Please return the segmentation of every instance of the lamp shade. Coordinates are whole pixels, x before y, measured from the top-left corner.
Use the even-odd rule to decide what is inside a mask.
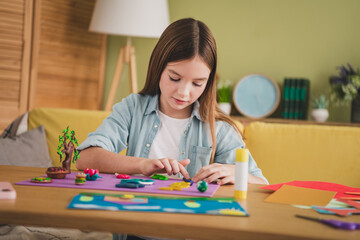
[[[109,34],[120,35],[132,37],[139,37],[158,38],[169,24],[169,17],[167,0],[97,0],[93,13],[89,29],[91,31]]]

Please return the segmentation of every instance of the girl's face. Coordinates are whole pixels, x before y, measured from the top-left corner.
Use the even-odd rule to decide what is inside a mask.
[[[160,96],[160,111],[171,117],[180,119],[190,117],[192,109],[192,105],[202,94],[206,86],[211,70],[203,60],[199,56],[195,56],[194,58],[176,62],[169,62],[162,73],[159,84],[161,93]]]

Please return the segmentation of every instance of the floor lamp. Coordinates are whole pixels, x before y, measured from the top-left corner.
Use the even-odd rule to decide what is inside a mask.
[[[130,76],[130,93],[137,93],[136,63],[134,46],[131,45],[131,37],[135,37],[158,38],[169,23],[168,5],[166,0],[97,0],[93,13],[89,29],[91,31],[108,34],[126,36],[127,38],[127,44],[120,49],[115,71],[112,81],[110,91],[105,106],[105,110],[110,111],[113,104],[116,92],[119,84],[120,78],[124,64],[128,64]]]

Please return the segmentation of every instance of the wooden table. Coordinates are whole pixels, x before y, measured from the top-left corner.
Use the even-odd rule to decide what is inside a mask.
[[[76,194],[85,191],[89,192],[114,193],[113,191],[106,191],[83,190],[67,188],[43,187],[14,185],[17,182],[44,174],[45,169],[41,168],[6,166],[0,166],[0,181],[8,181],[12,183],[17,192],[17,200],[0,200],[0,224],[10,224],[72,228],[76,228],[85,230],[108,231],[115,233],[123,233],[163,237],[202,239],[355,239],[360,240],[360,230],[354,231],[347,231],[334,229],[316,222],[295,218],[295,214],[327,218],[334,218],[347,221],[360,222],[360,215],[343,218],[317,214],[316,211],[297,208],[288,205],[269,203],[262,201],[270,194],[265,190],[259,189],[259,185],[249,185],[248,199],[239,203],[250,213],[249,217],[216,216],[206,215],[139,212],[123,211],[82,210],[66,209],[70,201]],[[233,185],[228,185],[220,188],[214,197],[233,197]]]

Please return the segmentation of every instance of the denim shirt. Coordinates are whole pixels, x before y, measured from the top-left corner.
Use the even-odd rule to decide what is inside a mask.
[[[161,123],[158,113],[158,95],[154,96],[137,94],[132,94],[113,106],[113,111],[102,123],[97,130],[89,134],[87,138],[77,149],[80,151],[91,146],[95,146],[103,148],[112,152],[118,153],[127,148],[127,155],[137,157],[148,158],[151,146]],[[190,164],[185,167],[191,177],[192,177],[203,167],[209,164],[211,154],[212,146],[209,127],[205,122],[201,120],[199,112],[199,102],[195,102],[188,126],[181,137],[179,149],[179,154],[178,161],[186,159],[190,159]],[[235,164],[235,149],[246,147],[243,141],[238,135],[233,127],[229,124],[223,121],[216,121],[216,150],[214,160],[215,163],[229,164]],[[249,162],[249,173],[267,181],[251,155],[250,153]]]

